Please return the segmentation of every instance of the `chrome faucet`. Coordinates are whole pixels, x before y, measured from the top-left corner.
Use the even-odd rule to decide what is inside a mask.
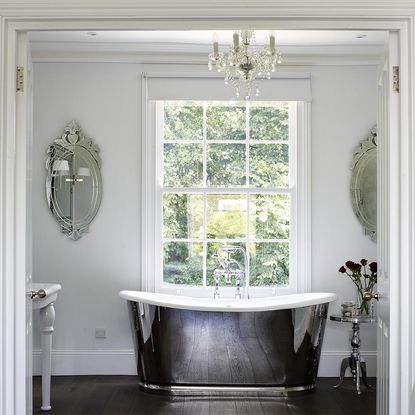
[[[214,295],[214,299],[219,299],[219,283],[222,276],[224,277],[226,286],[232,284],[232,277],[235,277],[236,288],[235,299],[242,299],[241,282],[245,276],[245,281],[244,285],[246,296],[249,299],[249,294],[248,290],[249,284],[249,277],[246,270],[247,260],[247,255],[245,250],[242,246],[225,245],[217,248],[216,253],[213,258],[217,259],[221,267],[214,270],[215,288]],[[243,252],[243,265],[231,256],[238,251]]]

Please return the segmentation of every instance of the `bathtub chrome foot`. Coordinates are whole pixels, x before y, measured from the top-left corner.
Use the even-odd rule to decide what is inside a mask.
[[[311,390],[315,388],[315,384],[303,386],[244,386],[216,385],[212,386],[208,385],[188,385],[184,386],[180,385],[161,385],[144,382],[139,381],[139,387],[146,392],[152,392],[161,393],[178,396],[183,395],[190,395],[201,396],[206,395],[213,396],[218,395],[222,396],[240,394],[249,395],[251,394],[264,396],[284,396],[291,393],[302,392]]]

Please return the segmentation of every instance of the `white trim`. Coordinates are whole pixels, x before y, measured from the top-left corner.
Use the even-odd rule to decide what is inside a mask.
[[[50,0],[45,3],[3,3],[0,7],[2,19],[0,51],[1,67],[0,109],[4,112],[0,129],[0,138],[2,148],[0,168],[1,176],[0,183],[2,256],[1,287],[5,295],[2,302],[2,351],[0,373],[1,379],[2,415],[24,415],[14,411],[14,402],[22,398],[13,384],[16,375],[15,362],[22,357],[15,352],[13,345],[15,330],[14,312],[16,293],[14,286],[15,277],[13,266],[15,258],[21,259],[14,247],[14,200],[15,196],[14,175],[15,168],[14,151],[14,89],[15,45],[13,39],[17,30],[85,30],[196,29],[245,28],[254,20],[257,29],[275,27],[282,29],[388,30],[397,30],[403,39],[401,52],[408,56],[401,61],[401,72],[409,94],[402,93],[400,100],[402,134],[396,139],[404,145],[409,144],[408,159],[409,167],[407,180],[399,193],[401,205],[409,199],[413,204],[415,179],[415,154],[409,138],[415,136],[413,107],[415,95],[414,68],[415,45],[413,41],[415,8],[413,1],[375,3],[371,1],[347,3],[339,2],[319,2],[297,1],[249,3],[237,8],[233,2],[186,3],[186,7],[171,3],[162,8],[157,2],[134,4],[107,3],[85,4],[67,2],[56,3]],[[399,244],[405,246],[409,243],[411,248],[403,253],[398,250],[396,259],[407,265],[401,271],[398,298],[393,298],[392,309],[403,309],[394,323],[403,328],[396,340],[401,349],[391,349],[391,356],[397,357],[395,369],[397,373],[396,388],[401,391],[403,405],[400,410],[392,406],[390,413],[404,415],[412,414],[415,405],[413,397],[408,396],[408,388],[413,386],[415,375],[415,363],[401,360],[401,354],[406,357],[415,345],[413,323],[414,311],[408,296],[414,294],[415,284],[408,269],[413,269],[415,257],[414,246],[415,230],[413,218],[405,216],[400,223],[401,229],[409,229],[408,239],[400,233]],[[411,409],[407,404],[412,398]],[[408,387],[402,387],[404,382]]]
[[[5,150],[7,142],[4,135],[5,131],[4,127],[4,103],[5,97],[1,94],[0,109],[0,208],[2,212],[5,207],[5,197],[7,193],[5,186],[5,177],[2,166],[6,163]],[[6,313],[9,307],[5,305],[0,306],[0,333],[2,333],[0,340],[0,371],[3,373],[10,368],[6,366],[5,361],[9,355],[13,356],[8,349],[8,342],[7,337],[3,334],[10,333],[11,330],[7,326],[8,319]],[[7,240],[5,236],[5,221],[6,215],[1,212],[0,223],[0,265],[1,269],[0,284],[0,288],[4,293],[9,282],[5,267],[5,260],[7,256],[5,249]],[[6,86],[5,77],[3,69],[5,67],[4,60],[4,54],[5,50],[4,43],[5,36],[4,25],[4,20],[0,17],[0,91],[3,91]],[[9,377],[7,371],[4,375],[0,376],[0,402],[5,402],[5,404],[1,404],[0,408],[1,414],[5,413],[11,392],[7,388],[6,382]]]
[[[32,55],[34,62],[116,62],[149,64],[154,63],[163,64],[182,64],[207,66],[207,57],[211,49],[211,45],[202,45],[178,43],[167,43],[105,42],[41,42],[33,41],[32,46]],[[280,47],[283,55],[283,62],[281,67],[295,65],[377,65],[384,50],[384,46],[374,45],[359,46],[355,45],[325,46],[286,46]]]
[[[356,18],[378,16],[388,18],[415,14],[415,7],[411,0],[402,1],[382,0],[375,3],[371,0],[361,1],[354,0],[345,5],[345,2],[332,0],[318,1],[297,0],[289,1],[285,0],[277,3],[272,0],[262,0],[254,3],[250,2],[229,0],[225,1],[216,0],[209,3],[189,0],[182,0],[173,4],[168,0],[146,0],[139,3],[135,1],[107,2],[103,5],[99,0],[85,2],[57,1],[50,0],[36,1],[15,0],[3,3],[0,7],[1,14],[10,17],[42,17],[83,18],[93,16],[103,18],[132,18],[129,16],[141,16],[141,18],[171,18],[177,21],[186,18],[196,19],[200,17],[222,19],[236,19],[253,18],[266,19],[282,17],[316,16],[352,16]],[[236,23],[221,26],[234,27]]]
[[[153,78],[180,79],[206,79],[217,78],[221,80],[223,79],[223,74],[215,72],[201,71],[203,72],[159,72],[154,71],[146,73],[146,77],[149,79]],[[282,72],[280,73],[273,73],[271,77],[274,79],[311,79],[311,74],[307,72]],[[243,100],[241,97],[240,101]],[[260,98],[257,99],[260,101]]]
[[[87,52],[93,54],[97,52],[120,53],[127,53],[162,56],[167,54],[173,56],[177,54],[194,56],[199,59],[203,57],[206,63],[207,55],[212,51],[212,45],[208,44],[185,42],[169,42],[169,40],[162,42],[135,41],[125,42],[110,41],[106,42],[91,42],[56,40],[43,41],[33,40],[30,43],[35,54],[39,52],[43,53],[47,53],[51,55],[62,52],[70,53]],[[380,44],[364,45],[341,44],[319,45],[285,45],[279,44],[278,47],[281,51],[284,57],[288,59],[292,56],[302,56],[317,55],[324,56],[328,55],[343,56],[357,56],[366,55],[379,57],[384,52],[384,46]]]
[[[251,294],[255,296],[282,295],[289,293],[297,293],[308,292],[311,286],[311,226],[309,222],[311,217],[311,200],[308,188],[311,184],[311,163],[309,159],[311,152],[309,144],[311,127],[310,103],[290,103],[290,137],[295,135],[296,141],[291,139],[287,142],[290,146],[290,167],[294,169],[290,174],[290,180],[289,189],[257,189],[244,186],[229,189],[215,188],[177,189],[177,193],[244,193],[248,190],[247,196],[251,193],[286,193],[291,195],[291,234],[289,239],[283,242],[290,242],[290,287],[257,287],[251,288]],[[147,228],[153,219],[155,223],[154,233],[143,229],[142,240],[147,242],[142,258],[143,270],[142,277],[145,281],[144,285],[157,292],[184,294],[189,296],[196,295],[211,295],[211,287],[200,288],[196,287],[162,284],[157,276],[162,275],[163,270],[159,259],[164,255],[156,248],[162,246],[162,212],[155,207],[161,207],[161,192],[156,189],[156,181],[161,179],[161,172],[153,169],[159,169],[158,155],[162,154],[161,143],[156,137],[163,136],[160,131],[156,134],[154,123],[149,118],[155,116],[157,120],[161,115],[160,105],[151,102],[152,110],[145,113],[146,135],[142,136],[145,147],[149,150],[146,154],[146,164],[142,172],[145,184],[146,204],[144,208],[142,220]],[[184,78],[188,77],[206,79],[205,75],[191,73],[187,74],[161,73],[156,72],[151,74],[147,73],[143,79],[156,78]],[[298,74],[283,74],[284,78],[293,79]],[[303,73],[298,76],[307,80],[311,75]],[[203,238],[193,242],[215,242],[216,240],[208,241]],[[222,286],[221,291],[227,295],[230,290]],[[148,100],[147,85],[143,92]],[[299,180],[303,180],[299,190],[297,184]],[[150,186],[154,186],[154,194],[150,191]],[[154,252],[149,252],[151,246],[155,247]],[[305,153],[298,158],[298,151]],[[171,193],[173,189],[167,188],[166,192]],[[303,122],[309,123],[306,125],[297,125]],[[205,269],[202,279],[205,283]],[[299,249],[303,250],[299,256]],[[305,192],[299,195],[299,191]]]
[[[52,350],[52,376],[73,375],[137,375],[135,353],[133,349],[86,350],[74,349],[55,350]],[[318,377],[338,377],[340,366],[342,359],[350,355],[350,350],[323,350],[321,354]],[[367,363],[368,376],[375,376],[376,372],[376,351],[370,351],[360,350]],[[33,372],[34,376],[41,376],[41,349],[33,349]]]
[[[297,105],[297,115],[298,121],[296,124],[299,129],[297,132],[297,195],[296,199],[298,206],[296,210],[297,214],[297,218],[296,222],[297,226],[297,250],[303,257],[302,261],[297,260],[297,292],[301,293],[310,292],[312,288],[311,285],[311,195],[312,191],[311,186],[311,165],[312,161],[311,156],[311,102],[299,102]]]
[[[19,253],[15,246],[17,236],[15,227],[16,215],[15,199],[20,189],[16,188],[15,170],[17,166],[17,161],[15,156],[16,134],[14,122],[15,118],[16,95],[13,89],[15,85],[14,71],[16,66],[16,31],[6,25],[2,33],[3,61],[3,82],[2,89],[4,93],[0,102],[2,110],[2,123],[0,140],[2,144],[1,182],[2,190],[2,239],[2,291],[8,294],[3,297],[2,303],[3,307],[2,312],[3,327],[2,340],[4,353],[1,363],[3,398],[2,408],[3,414],[16,414],[15,409],[18,405],[18,401],[15,397],[15,391],[21,390],[20,386],[24,389],[24,374],[20,373],[15,365],[18,361],[25,358],[25,353],[16,349],[16,338],[25,324],[24,320],[17,321],[16,313],[16,307],[20,302],[22,293],[18,293],[15,286],[17,279],[15,265],[17,257],[25,263],[25,255],[19,258]],[[19,399],[25,399],[24,393]]]
[[[80,51],[58,52],[38,51],[33,53],[33,62],[38,63],[111,63],[146,64],[161,64],[170,65],[174,64],[189,65],[198,65],[206,67],[206,56],[198,56],[187,54],[151,54],[124,52],[86,52]],[[381,55],[362,55],[358,54],[352,55],[327,56],[323,55],[302,55],[284,56],[284,61],[280,66],[282,69],[287,66],[328,66],[377,65]]]
[[[142,73],[141,92],[141,118],[142,122],[141,135],[141,183],[142,187],[141,196],[141,230],[142,240],[147,242],[141,244],[141,271],[140,286],[142,290],[149,291],[154,291],[153,279],[150,275],[151,254],[155,251],[150,247],[155,244],[154,239],[155,230],[151,228],[151,218],[149,218],[150,207],[153,203],[152,199],[153,197],[154,177],[149,176],[147,172],[150,170],[150,166],[154,163],[153,155],[154,151],[151,146],[151,142],[145,139],[149,134],[149,127],[151,123],[149,119],[150,113],[147,107],[148,98],[147,97],[147,77],[145,73]]]
[[[134,350],[130,349],[106,350],[52,350],[52,376],[63,375],[137,375],[135,355]],[[34,376],[41,376],[41,350],[33,349],[33,372]]]

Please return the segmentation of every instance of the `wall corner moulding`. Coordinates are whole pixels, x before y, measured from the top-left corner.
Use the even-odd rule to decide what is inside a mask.
[[[62,137],[54,140],[53,144],[47,149],[48,157],[46,163],[47,174],[46,185],[46,192],[48,207],[60,226],[62,232],[66,234],[71,240],[78,240],[84,233],[88,232],[89,225],[98,212],[102,196],[102,181],[100,169],[101,163],[98,146],[90,138],[86,137],[78,123],[73,120],[64,128]]]

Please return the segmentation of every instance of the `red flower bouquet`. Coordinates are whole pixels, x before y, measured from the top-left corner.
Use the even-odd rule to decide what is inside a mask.
[[[339,272],[345,274],[350,277],[353,282],[356,286],[358,290],[361,313],[368,314],[369,301],[363,298],[365,292],[373,292],[374,287],[377,282],[377,262],[371,262],[369,265],[367,259],[361,259],[359,263],[356,263],[350,260],[346,261],[345,265],[339,268]]]

